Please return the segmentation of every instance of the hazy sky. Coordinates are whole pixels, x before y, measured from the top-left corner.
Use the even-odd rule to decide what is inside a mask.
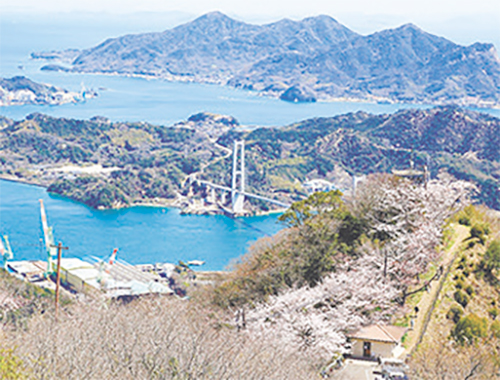
[[[496,0],[344,0],[309,0],[305,1],[263,0],[240,1],[230,0],[83,0],[2,0],[2,8],[8,10],[61,11],[96,11],[119,12],[154,11],[169,11],[176,10],[193,13],[202,13],[212,10],[220,10],[224,12],[242,15],[253,15],[297,16],[324,13],[331,14],[357,12],[365,14],[413,15],[429,17],[444,17],[474,14],[500,14],[500,2]]]
[[[296,19],[319,14],[328,14],[357,32],[368,33],[388,27],[395,27],[408,22],[413,22],[429,32],[447,36],[463,43],[471,43],[478,40],[485,42],[500,42],[500,0],[305,0],[250,0],[246,1],[224,0],[1,0],[1,12],[17,12],[35,13],[50,12],[104,12],[108,13],[163,12],[179,11],[188,18],[197,16],[210,11],[217,10],[244,21],[259,23],[274,21],[286,17]]]

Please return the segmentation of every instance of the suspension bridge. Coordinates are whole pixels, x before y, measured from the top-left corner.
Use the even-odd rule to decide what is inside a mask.
[[[216,197],[216,190],[222,191],[223,204],[227,193],[231,193],[231,210],[233,214],[241,214],[245,212],[244,207],[245,198],[252,198],[271,203],[284,208],[289,208],[291,204],[252,193],[246,191],[245,186],[245,148],[244,141],[235,141],[233,151],[232,179],[231,183],[231,187],[215,184],[211,182],[203,180],[196,180],[198,183],[206,186],[210,192],[210,197],[215,203]]]

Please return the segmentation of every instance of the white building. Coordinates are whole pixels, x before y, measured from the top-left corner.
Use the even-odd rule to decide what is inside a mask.
[[[397,357],[402,353],[404,349],[401,344],[401,340],[407,330],[406,328],[389,325],[375,324],[364,327],[357,331],[348,335],[352,345],[351,355],[354,357],[371,359],[380,358],[390,358]]]
[[[333,190],[337,189],[336,188],[333,183],[330,182],[322,179],[314,179],[306,182],[302,184],[303,187],[309,196],[310,195],[316,192],[325,192]]]

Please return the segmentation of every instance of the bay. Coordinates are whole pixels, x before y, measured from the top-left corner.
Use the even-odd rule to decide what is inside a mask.
[[[115,247],[119,249],[118,257],[132,264],[187,261],[195,259],[207,261],[202,270],[222,270],[233,260],[244,254],[252,243],[259,238],[274,234],[283,228],[276,215],[232,218],[220,215],[215,216],[181,215],[177,208],[136,207],[127,209],[99,211],[73,201],[49,194],[41,187],[0,180],[0,233],[9,237],[15,260],[30,259],[46,260],[43,246],[39,199],[43,199],[47,213],[49,225],[53,227],[56,244],[59,240],[70,249],[64,252],[66,257],[90,258],[94,257],[107,258]]]
[[[171,82],[133,77],[122,77],[105,75],[49,72],[39,69],[48,62],[30,59],[30,52],[40,51],[63,50],[67,48],[85,48],[97,45],[108,38],[129,33],[164,30],[189,19],[188,15],[174,15],[165,18],[137,17],[132,19],[90,15],[58,14],[35,17],[21,16],[14,17],[0,16],[0,76],[24,75],[35,81],[52,84],[73,91],[80,91],[83,87],[96,89],[100,95],[83,103],[58,106],[22,106],[0,107],[0,115],[19,120],[32,113],[39,112],[58,117],[85,119],[98,115],[107,117],[113,121],[143,121],[163,125],[169,125],[186,119],[193,114],[204,111],[234,116],[241,124],[252,126],[282,126],[313,117],[326,117],[360,110],[376,114],[391,113],[404,108],[427,108],[431,105],[382,104],[355,102],[324,102],[295,104],[260,96],[255,92],[213,85]],[[481,109],[481,111],[500,117],[500,110]]]
[[[123,77],[88,74],[46,72],[39,69],[47,62],[29,59],[31,52],[93,47],[108,38],[125,34],[164,30],[191,19],[192,15],[183,14],[119,16],[87,14],[14,15],[0,12],[0,77],[22,75],[39,82],[51,84],[79,92],[83,87],[97,89],[99,96],[84,103],[55,106],[22,106],[0,107],[0,115],[19,120],[32,113],[37,112],[59,117],[86,119],[98,115],[107,117],[113,121],[143,121],[163,125],[170,125],[185,119],[193,114],[204,111],[235,116],[243,126],[282,126],[313,117],[332,116],[349,112],[391,113],[403,108],[430,107],[426,106],[342,102],[294,104],[260,96],[254,92],[218,86],[189,83],[177,83],[133,77]],[[123,210],[97,211],[69,200],[47,194],[44,188],[0,180],[0,234],[9,236],[16,259],[45,259],[41,242],[42,235],[38,199],[44,199],[50,224],[54,227],[56,242],[61,241],[70,248],[66,255],[74,257],[107,257],[114,248],[119,248],[119,257],[133,264],[184,261],[193,259],[206,260],[206,270],[221,270],[232,260],[245,253],[250,245],[259,238],[278,232],[283,226],[277,223],[277,215],[232,219],[222,216],[181,216],[178,209],[137,207]],[[480,110],[500,118],[500,110]]]

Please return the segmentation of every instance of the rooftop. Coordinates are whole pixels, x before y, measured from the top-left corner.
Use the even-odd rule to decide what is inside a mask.
[[[407,329],[403,327],[389,325],[376,324],[372,325],[366,326],[355,332],[347,335],[352,339],[367,340],[385,342],[395,343],[399,343],[404,334],[406,333]]]

